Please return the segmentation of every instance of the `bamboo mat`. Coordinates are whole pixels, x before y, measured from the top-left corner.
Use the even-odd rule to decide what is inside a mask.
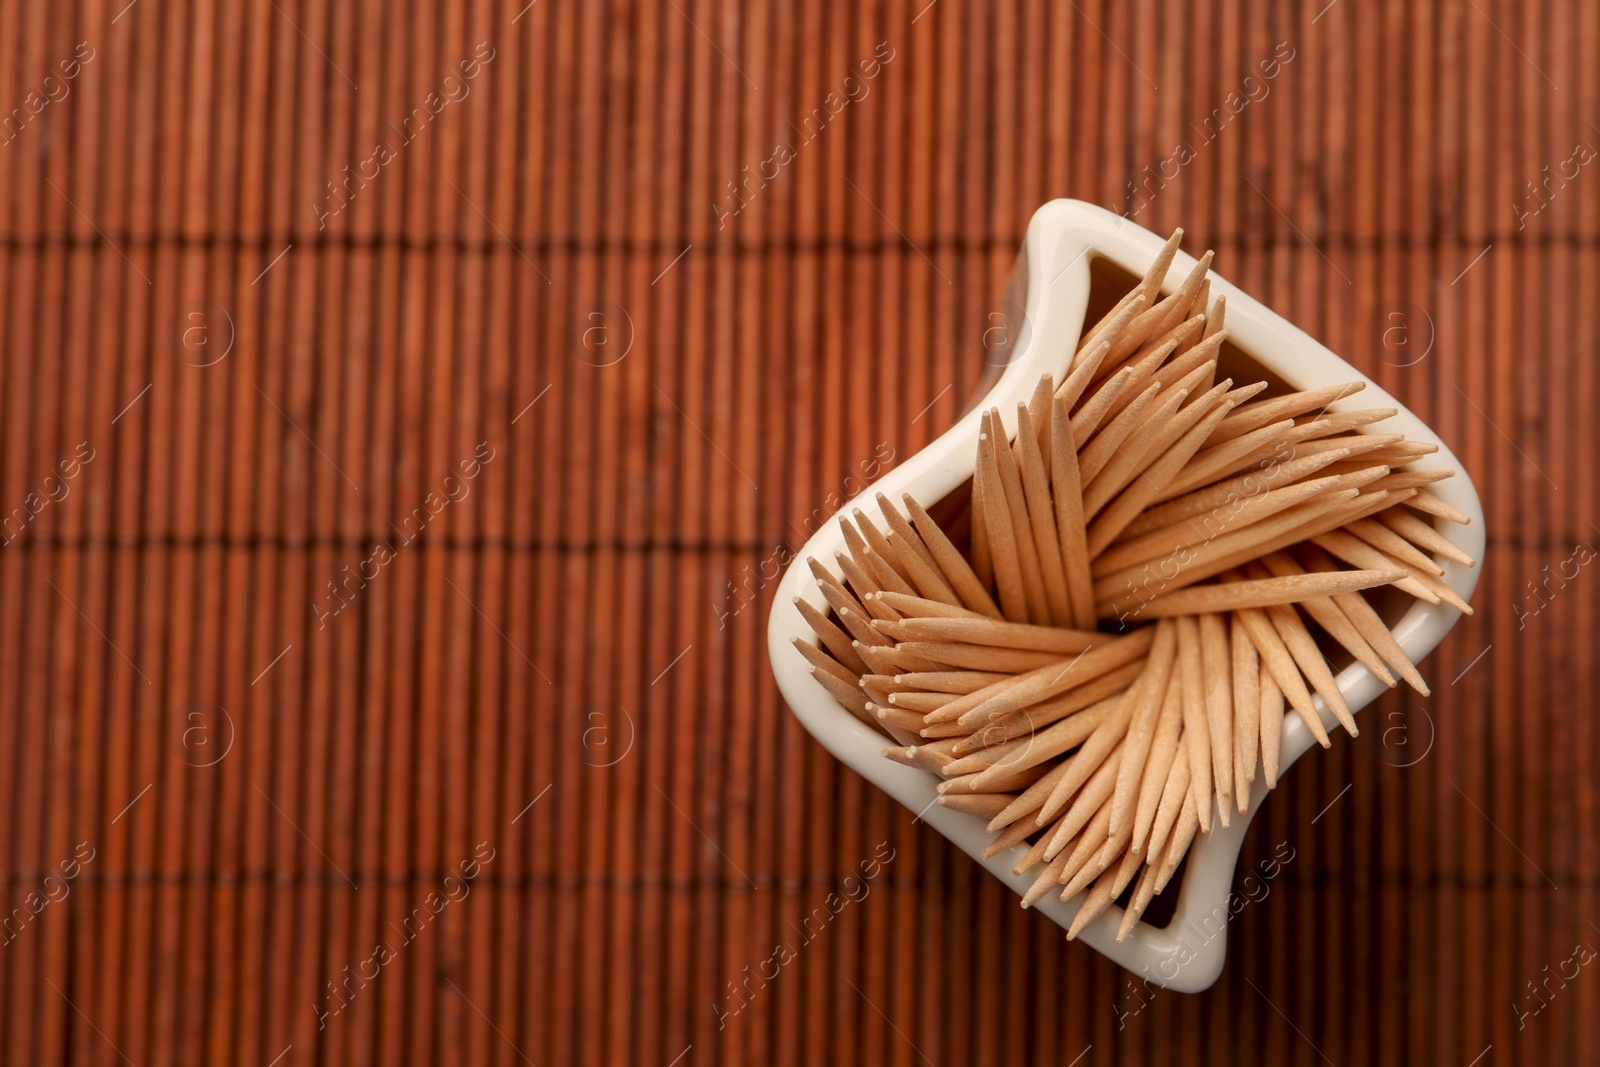
[[[1600,946],[1593,710],[1600,573],[1571,561],[1598,538],[1595,336],[1600,335],[1600,176],[1573,159],[1600,144],[1600,6],[1574,3],[1191,2],[863,0],[780,9],[710,0],[370,4],[305,0],[0,2],[0,442],[0,783],[0,1059],[14,1064],[740,1064],[1593,1063],[1600,1059],[1600,975],[1574,962],[1575,946]],[[1239,875],[1293,853],[1230,924],[1228,969],[1205,995],[1153,992],[1061,932],[810,741],[776,697],[762,637],[777,569],[864,475],[921,449],[978,394],[986,329],[1031,210],[1056,195],[1098,201],[1216,253],[1219,270],[1373,376],[1449,440],[1479,487],[1490,523],[1476,608],[1424,666],[1432,699],[1395,692],[1361,714],[1362,736],[1300,761],[1251,827]]]

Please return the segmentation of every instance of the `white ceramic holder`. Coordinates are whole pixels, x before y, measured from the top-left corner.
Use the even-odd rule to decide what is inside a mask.
[[[1014,434],[1016,405],[1028,399],[1042,374],[1063,378],[1080,337],[1090,296],[1091,260],[1102,257],[1136,278],[1146,273],[1165,240],[1100,206],[1058,199],[1041,207],[1030,220],[1012,286],[1026,293],[1026,323],[1010,362],[990,391],[947,432],[863,491],[858,500],[865,511],[880,491],[896,502],[903,492],[930,507],[972,476],[981,412],[998,406],[1009,434]],[[1037,870],[1016,876],[1011,870],[1027,849],[1022,843],[987,860],[978,858],[991,839],[982,818],[937,805],[936,775],[891,761],[880,754],[891,742],[854,718],[811,677],[806,660],[791,646],[794,638],[815,639],[792,601],[797,596],[826,611],[828,607],[805,564],[792,564],[778,587],[768,629],[769,656],[781,693],[807,730],[834,755],[910,809],[1021,895],[1035,881]],[[1140,922],[1122,944],[1114,940],[1124,912],[1113,904],[1081,933],[1079,939],[1134,972],[1171,989],[1195,993],[1212,985],[1223,968],[1232,879],[1247,826],[1268,791],[1258,775],[1247,814],[1196,838],[1182,879],[1174,917],[1164,928]],[[1440,446],[1425,466],[1455,469],[1457,475],[1429,488],[1471,518],[1470,524],[1440,523],[1440,531],[1473,559],[1482,560],[1485,541],[1481,503],[1464,468],[1432,430],[1385,391],[1308,335],[1213,273],[1210,296],[1226,295],[1229,343],[1294,388],[1305,389],[1362,380],[1367,387],[1334,410],[1396,407],[1400,412],[1376,428]],[[1391,631],[1409,658],[1416,663],[1436,647],[1461,614],[1449,605],[1413,601]],[[1352,712],[1361,709],[1385,690],[1385,685],[1358,662],[1350,664],[1336,678]],[[825,523],[797,556],[830,561],[846,544],[837,518]],[[1285,716],[1279,775],[1315,742],[1297,716]],[[1048,894],[1033,908],[1063,927],[1069,926],[1081,902]],[[1442,560],[1445,584],[1469,600],[1477,581],[1477,569]],[[1196,263],[1192,256],[1179,251],[1162,288],[1173,292]],[[1319,696],[1315,702],[1336,744],[1348,741]]]

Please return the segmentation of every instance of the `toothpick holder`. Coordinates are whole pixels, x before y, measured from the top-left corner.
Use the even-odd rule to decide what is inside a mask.
[[[870,486],[841,515],[883,493],[895,501],[903,491],[928,506],[946,497],[971,477],[981,412],[998,406],[1010,435],[1014,435],[1016,403],[1027,400],[1042,373],[1063,378],[1078,344],[1091,298],[1091,267],[1098,259],[1139,277],[1151,267],[1164,239],[1096,205],[1058,199],[1037,210],[1029,225],[1010,289],[1025,294],[1025,322],[1010,360],[986,394],[943,435]],[[792,641],[812,633],[792,601],[796,596],[827,612],[826,603],[806,565],[792,563],[778,587],[768,629],[769,656],[781,693],[805,728],[834,755],[895,798],[1022,896],[1038,873],[1011,873],[1027,846],[1020,844],[987,860],[978,858],[990,841],[983,819],[936,804],[938,777],[884,758],[885,738],[854,718],[814,680]],[[1232,880],[1246,829],[1268,791],[1258,774],[1246,814],[1197,838],[1179,887],[1174,917],[1162,928],[1141,921],[1121,944],[1114,939],[1124,912],[1114,905],[1087,927],[1078,938],[1148,981],[1176,990],[1195,993],[1212,985],[1224,966]],[[1360,380],[1367,384],[1355,404],[1333,404],[1331,409],[1393,407],[1400,411],[1377,429],[1439,446],[1426,465],[1453,468],[1457,476],[1429,487],[1443,500],[1471,517],[1469,524],[1438,523],[1439,531],[1472,558],[1482,560],[1485,538],[1482,507],[1468,474],[1435,432],[1371,380],[1287,321],[1213,273],[1211,296],[1226,295],[1229,345],[1289,388],[1308,389]],[[1388,621],[1395,639],[1413,663],[1436,647],[1461,614],[1449,605],[1412,601]],[[1358,711],[1387,688],[1360,663],[1350,663],[1336,677],[1351,711]],[[1279,774],[1316,742],[1303,722],[1293,715],[1285,717]],[[796,557],[829,560],[846,545],[836,518],[823,525]],[[1464,599],[1470,599],[1479,571],[1443,559],[1445,583]],[[1081,899],[1061,901],[1049,893],[1033,908],[1064,928],[1070,925]],[[1196,263],[1181,251],[1169,269],[1164,291],[1172,292]],[[1314,701],[1326,727],[1337,731],[1337,721],[1318,696]]]

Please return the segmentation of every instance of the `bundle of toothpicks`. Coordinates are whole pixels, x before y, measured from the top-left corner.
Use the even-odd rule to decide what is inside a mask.
[[[846,710],[894,740],[885,757],[941,776],[939,803],[984,819],[993,838],[984,857],[1026,844],[1015,872],[1039,871],[1022,906],[1058,891],[1063,900],[1087,893],[1067,935],[1071,939],[1133,885],[1117,940],[1125,938],[1199,836],[1247,811],[1253,782],[1276,785],[1286,704],[1324,748],[1330,744],[1313,693],[1352,736],[1358,729],[1322,648],[1341,649],[1392,688],[1399,677],[1425,696],[1429,690],[1364,592],[1384,587],[1472,612],[1442,580],[1442,560],[1474,565],[1434,524],[1468,519],[1427,488],[1453,471],[1411,468],[1437,447],[1367,430],[1396,409],[1329,410],[1362,389],[1361,382],[1265,397],[1266,382],[1215,381],[1225,329],[1225,296],[1210,300],[1208,251],[1174,293],[1160,291],[1182,238],[1179,230],[1137,285],[1084,335],[1062,381],[1044,377],[1007,432],[997,408],[982,414],[965,549],[911,496],[875,498],[882,519],[858,509],[840,519],[848,550],[835,556],[837,571],[808,559],[827,609],[796,599],[818,642],[795,641],[817,680]]]

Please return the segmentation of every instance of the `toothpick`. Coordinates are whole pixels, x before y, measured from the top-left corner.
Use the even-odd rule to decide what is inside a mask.
[[[853,640],[811,603],[799,597],[794,597],[792,602],[808,625],[833,657],[857,676],[869,673],[866,663],[855,650]]]
[[[1197,452],[1178,477],[1174,478],[1155,502],[1170,500],[1210,484],[1252,463],[1252,458],[1279,447],[1294,427],[1292,420],[1284,419],[1229,441],[1207,446]],[[1294,458],[1286,449],[1275,456],[1281,460]]]
[[[1285,418],[1291,418],[1313,411],[1325,410],[1332,404],[1360,392],[1366,384],[1358,381],[1339,385],[1327,386],[1266,399],[1250,405],[1243,406],[1218,428],[1210,443],[1214,445],[1228,441]]]
[[[1142,868],[1134,893],[1125,911],[1116,936],[1116,941],[1120,944],[1131,934],[1133,929],[1155,895],[1155,883],[1159,873],[1157,864],[1151,863]]]
[[[1110,794],[1115,785],[1117,758],[1134,709],[1133,704],[1125,698],[1118,703],[1074,756],[1068,762],[1070,767],[1058,781],[1035,816],[1036,825],[1042,826],[1054,819],[1080,789],[1098,773],[1104,772],[1107,777],[1106,796]]]
[[[1352,456],[1366,457],[1370,463],[1384,463],[1374,455],[1385,451],[1386,447],[1405,440],[1404,435],[1397,433],[1380,434],[1350,433],[1321,437],[1316,439],[1296,442],[1292,448],[1296,458],[1322,454],[1330,450],[1349,449]]]
[[[882,628],[905,640],[948,641],[1052,653],[1061,656],[1072,656],[1092,648],[1096,643],[1108,640],[1106,636],[1092,630],[1084,631],[978,618],[917,618],[909,616],[899,623],[885,623]]]
[[[1003,794],[994,795],[966,794],[950,795],[946,794],[937,797],[937,803],[941,806],[964,812],[986,820],[999,813],[1015,797]]]
[[[1331,465],[1327,470],[1328,475],[1336,477],[1341,488],[1356,488],[1373,497],[1379,492],[1388,492],[1381,483],[1386,482],[1390,469],[1381,463],[1369,466],[1363,462]]]
[[[1326,415],[1297,424],[1290,420],[1279,421],[1235,439],[1210,446],[1200,452],[1163,499],[1172,497],[1206,485],[1263,462],[1287,462],[1297,457],[1299,448],[1306,442],[1326,437],[1391,417],[1397,409],[1374,409],[1334,415]],[[1341,447],[1345,445],[1344,439],[1336,437]]]
[[[1051,698],[1143,654],[1150,646],[1153,635],[1149,627],[1102,642],[1057,669],[1051,665],[1020,676],[1016,686],[975,706],[966,714],[975,719],[997,710],[1009,711]]]
[[[1139,537],[1119,541],[1095,557],[1091,571],[1097,578],[1207,543],[1231,531],[1244,528],[1300,503],[1340,487],[1339,478],[1330,476],[1300,482],[1232,501],[1216,509],[1211,513],[1158,529]]]
[[[1260,684],[1261,704],[1260,730],[1262,770],[1265,783],[1269,789],[1276,788],[1284,711],[1284,696],[1264,659],[1261,664]]]
[[[1039,624],[1048,624],[1050,620],[1049,608],[1046,600],[1042,567],[1029,516],[1023,487],[1012,449],[1005,444],[1004,431],[998,408],[990,411],[990,430],[995,436],[994,452],[1006,505],[1010,516],[1010,525],[1023,584],[1024,602],[1027,606],[1029,620]]]
[[[1353,431],[1391,418],[1398,414],[1398,408],[1370,408],[1344,412],[1319,412],[1313,415],[1296,417],[1297,429],[1308,429],[1317,431],[1304,440]]]
[[[1312,701],[1294,657],[1263,609],[1242,609],[1235,614],[1244,625],[1248,634],[1277,688],[1289,701],[1320,745],[1325,748],[1330,747],[1331,742]],[[1266,689],[1263,685],[1263,717],[1266,715]],[[1267,744],[1265,724],[1263,730],[1263,744]],[[1268,780],[1270,785],[1275,777],[1275,772]]]
[[[1110,348],[1109,342],[1102,342],[1086,354],[1080,354],[1071,372],[1056,391],[1053,401],[1063,403],[1068,412],[1075,405],[1097,375]]]
[[[1142,428],[1116,455],[1084,491],[1084,511],[1091,518],[1098,516],[1117,494],[1137,480],[1141,485],[1137,500],[1148,501],[1184,461],[1173,450],[1181,442],[1191,441],[1198,448],[1199,436],[1188,437],[1197,424],[1211,424],[1223,417],[1231,404],[1226,398],[1231,380],[1217,384],[1178,410],[1187,398],[1209,378],[1216,364],[1208,362],[1174,386],[1174,392],[1152,413],[1150,425]],[[1104,529],[1098,535],[1090,534],[1089,545],[1092,554],[1102,551],[1113,535]],[[1114,529],[1119,532],[1128,520],[1119,520]]]
[[[1013,443],[1014,453],[1020,469],[1023,464],[1022,448],[1025,436],[1022,432],[1021,410],[1027,410],[1027,425],[1032,432],[1026,438],[1031,440],[1034,453],[1041,457],[1046,484],[1048,484],[1049,440],[1050,421],[1055,389],[1053,377],[1049,372],[1040,377],[1027,404],[1019,404],[1019,429],[1017,440]]]
[[[1232,656],[1232,692],[1235,715],[1233,744],[1235,759],[1234,793],[1240,814],[1247,813],[1251,787],[1254,780],[1259,746],[1261,705],[1259,656],[1240,619],[1229,616],[1229,644]]]
[[[1223,333],[1214,336],[1182,352],[1155,372],[1152,378],[1166,388],[1183,381],[1192,374],[1200,371],[1200,376],[1190,390],[1198,389],[1203,392],[1211,387],[1209,377],[1215,373],[1218,353],[1227,335]],[[1264,387],[1266,383],[1254,383],[1244,395],[1235,399],[1240,403]],[[1204,369],[1209,365],[1210,371]]]
[[[835,554],[835,559],[851,589],[857,594],[859,600],[870,614],[875,618],[896,618],[899,616],[881,602],[874,602],[873,595],[879,591],[880,586],[846,551]]]
[[[1108,804],[1102,804],[1090,821],[1073,841],[1065,842],[1056,849],[1056,855],[1065,850],[1071,853],[1060,877],[1066,880],[1059,899],[1066,900],[1074,896],[1080,887],[1078,877],[1089,865],[1092,859],[1100,850],[1101,844],[1105,839],[1105,828],[1108,824],[1110,811]],[[1089,871],[1089,881],[1098,870],[1098,865]],[[1059,832],[1050,839],[1054,842],[1061,836]],[[1070,850],[1065,847],[1071,843]]]
[[[986,472],[987,466],[983,461],[984,437],[980,432],[978,455],[970,485],[969,507],[971,538],[971,566],[986,595],[996,588],[990,539],[983,503],[990,497]],[[980,428],[986,423],[986,419],[980,417]]]
[[[1169,342],[1154,349],[1138,353],[1129,360],[1123,369],[1130,372],[1126,384],[1109,404],[1100,420],[1100,424],[1106,424],[1123,414],[1128,406],[1149,386],[1161,384],[1153,380],[1156,372],[1172,354],[1174,346]],[[1083,443],[1080,439],[1080,449]]]
[[[1370,462],[1386,464],[1396,468],[1404,467],[1438,451],[1438,446],[1415,441],[1405,440],[1402,435],[1394,435],[1401,440],[1375,449],[1366,454]]]
[[[1046,767],[1035,766],[989,777],[984,783],[979,783],[977,773],[955,776],[937,786],[940,795],[999,794],[1015,795],[1034,783],[1046,773]],[[950,774],[949,767],[941,773]]]
[[[1009,509],[1005,499],[996,453],[1005,449],[1005,444],[993,432],[986,414],[984,422],[986,428],[979,438],[979,466],[983,473],[981,488],[983,493],[978,502],[990,540],[989,547],[1000,604],[1004,618],[1025,619],[1030,617]]]
[[[905,766],[937,773],[941,770],[942,764],[938,761],[923,759],[918,749],[914,746],[890,746],[881,749],[880,754],[887,759]]]
[[[1146,274],[1136,286],[1122,297],[1118,302],[1080,342],[1080,352],[1122,333],[1136,316],[1157,297],[1177,250],[1182,231],[1180,229],[1172,235],[1155,258]]]
[[[1154,821],[1145,844],[1145,851],[1152,864],[1158,863],[1167,842],[1168,837],[1187,801],[1192,800],[1188,739],[1185,731],[1181,731],[1166,779],[1163,785]],[[1180,693],[1180,716],[1182,698]]]
[[[1044,862],[1044,840],[1041,838],[1034,841],[1023,857],[1013,868],[1013,873],[1020,875]],[[1007,828],[1005,833],[1010,834],[1014,832],[1016,827],[1024,824],[1019,823]]]
[[[858,508],[853,511],[854,524],[841,516],[840,523],[852,554],[878,581],[882,588],[910,593],[915,591],[907,575],[896,566],[898,555],[881,531]]]
[[[1422,512],[1440,517],[1462,525],[1470,524],[1470,518],[1467,514],[1448,504],[1430,490],[1422,490],[1408,502],[1411,506]]]
[[[986,771],[995,771],[991,778],[1005,777],[1028,768],[1018,764],[1031,753],[1030,743],[1032,739],[1026,737],[993,744],[969,755],[955,755],[945,769],[946,777],[951,778],[976,775]],[[938,744],[949,744],[949,741],[942,741]]]
[[[1024,821],[1013,823],[1004,829],[980,854],[980,858],[988,859],[1026,840],[1035,831],[1029,822]],[[1023,873],[1037,862],[1036,860],[1025,867],[1021,861],[1013,868],[1015,873],[1019,874]],[[1037,845],[1038,853],[1042,856],[1043,846],[1042,842]]]
[[[898,691],[887,693],[886,702],[888,706],[922,715],[941,707],[953,697],[949,694]],[[919,731],[922,724],[918,723]]]
[[[840,605],[847,605],[866,613],[866,609],[852,592],[815,557],[807,557],[807,565],[829,603],[837,611]]]
[[[1136,361],[1143,352],[1152,351],[1169,343],[1173,345],[1171,361],[1167,365],[1169,367],[1181,360],[1194,348],[1201,337],[1205,323],[1205,315],[1201,312],[1191,311],[1167,331],[1148,344],[1145,349],[1135,355]]]
[[[1140,786],[1173,669],[1176,652],[1176,633],[1171,623],[1157,624],[1155,636],[1144,673],[1126,698],[1132,705],[1132,714],[1124,741],[1123,754],[1113,796],[1109,832],[1114,838],[1126,826],[1131,827]]]
[[[1213,484],[1143,511],[1119,534],[1118,544],[1195,519],[1203,519],[1231,511],[1278,488],[1294,485],[1350,454],[1348,448],[1316,455],[1299,457],[1290,462],[1273,464]]]
[[[953,742],[949,740],[940,741],[920,741],[911,747],[915,749],[915,758],[937,765],[939,770],[947,766],[954,758],[950,750]]]
[[[1040,431],[1035,429],[1034,421],[1026,406],[1019,405],[1018,421],[1017,454],[1027,513],[1032,523],[1033,538],[1041,567],[1049,621],[1057,626],[1071,626],[1072,614],[1063,559],[1060,554],[1054,504],[1050,492],[1050,483],[1038,441]],[[1051,406],[1044,409],[1042,432],[1048,436],[1053,418]],[[1046,392],[1046,402],[1048,406],[1050,393]]]
[[[1186,389],[1177,389],[1164,394],[1131,436],[1119,444],[1094,477],[1086,483],[1083,496],[1084,513],[1092,520],[1128,481],[1141,471],[1140,462],[1175,423],[1181,424],[1187,420],[1175,417],[1189,394]]]
[[[1082,844],[1086,854],[1100,841],[1084,841],[1085,833],[1093,829],[1093,837],[1103,841],[1106,836],[1106,823],[1095,828],[1093,822],[1099,811],[1106,811],[1109,818],[1109,798],[1117,783],[1117,770],[1122,764],[1122,745],[1118,744],[1085,783],[1065,815],[1041,836],[1045,843],[1045,856],[1059,856],[1063,849],[1076,849]],[[1079,869],[1077,864],[1063,876],[1069,878]]]
[[[1095,518],[1088,535],[1091,554],[1102,552],[1138,513],[1161,493],[1170,480],[1188,461],[1204,437],[1231,408],[1231,402],[1224,396],[1219,403],[1169,447],[1125,490]]]
[[[1113,403],[1129,388],[1133,379],[1133,368],[1123,368],[1114,373],[1102,384],[1089,393],[1071,420],[1076,446],[1080,449],[1096,431]]]
[[[1248,812],[1250,797],[1248,786],[1244,784],[1245,780],[1245,773],[1242,761],[1242,756],[1236,744],[1230,743],[1228,747],[1232,758],[1233,801],[1237,804],[1239,813],[1244,814]],[[1225,819],[1223,825],[1228,825]]]
[[[1353,591],[1328,591],[1323,595],[1308,597],[1298,601],[1300,607],[1327,633],[1389,687],[1394,687],[1396,680],[1368,641],[1332,599],[1336,593]],[[1273,574],[1282,577],[1309,573],[1284,551],[1267,554],[1262,561]],[[1315,572],[1320,576],[1356,573],[1331,568],[1327,571]],[[1398,571],[1399,576],[1404,576],[1404,571]]]
[[[892,726],[910,737],[910,741],[900,744],[916,744],[918,729],[922,728],[922,715],[893,707],[888,707],[868,701],[866,710],[886,726]]]
[[[972,733],[956,741],[958,754],[975,751],[990,744],[1036,732],[1108,697],[1120,694],[1133,682],[1144,665],[1140,661],[1126,664],[1071,689],[1060,696],[972,725]]]
[[[1254,382],[1237,386],[1227,394],[1235,403],[1235,407],[1244,403],[1268,388],[1268,382]]]
[[[1430,695],[1429,688],[1414,665],[1405,654],[1387,626],[1363,596],[1356,592],[1332,597],[1334,603],[1378,655],[1417,691],[1424,696]],[[1310,569],[1314,571],[1326,571],[1338,569],[1333,561],[1319,550],[1308,546],[1303,552]]]
[[[1176,619],[1181,684],[1183,716],[1190,777],[1190,791],[1195,800],[1202,827],[1207,833],[1210,829],[1213,785],[1212,760],[1202,664],[1201,638],[1197,620],[1186,616]]]
[[[1007,675],[1000,673],[976,671],[944,671],[940,672],[916,672],[893,675],[894,684],[904,688],[960,695],[965,695],[1004,679]]]
[[[1197,801],[1192,790],[1167,845],[1161,864],[1161,870],[1156,883],[1156,894],[1164,890],[1185,855],[1197,832],[1203,828],[1196,818]]]
[[[1130,323],[1143,311],[1150,301],[1151,295],[1143,292],[1139,285],[1127,294],[1089,331],[1082,337],[1073,365],[1074,373],[1085,360],[1085,353],[1091,353],[1103,346],[1109,351],[1111,341],[1122,334]]]
[[[1233,750],[1234,718],[1231,678],[1232,657],[1228,644],[1228,625],[1223,616],[1217,612],[1198,615],[1203,672],[1205,684],[1206,717],[1210,732],[1214,789],[1221,823],[1224,828],[1230,824],[1233,790],[1234,767]]]
[[[875,675],[864,675],[857,679],[857,685],[865,695],[869,703],[888,706],[893,691],[884,688],[869,680],[883,676],[874,674]]]
[[[1155,598],[1142,606],[1139,617],[1147,619],[1165,618],[1183,614],[1217,613],[1246,608],[1261,608],[1295,603],[1392,583],[1406,576],[1404,568],[1392,567],[1384,570],[1355,570],[1203,585],[1199,585]]]
[[[1037,812],[1062,778],[1069,772],[1070,759],[1053,765],[1044,777],[1024,791],[1005,809],[991,820],[986,829],[991,833],[1000,831],[1020,820],[1026,824],[1030,834],[1038,828],[1033,819],[1025,817]]]
[[[1406,571],[1410,578],[1421,584],[1440,600],[1466,615],[1474,615],[1474,610],[1468,602],[1437,576],[1412,566],[1403,560],[1398,563]]]
[[[904,675],[874,674],[861,675],[857,680],[864,688],[870,685],[885,695],[884,700],[879,702],[886,703],[888,694],[904,691],[916,691],[916,687],[909,687],[896,683],[895,679]]]
[[[1360,493],[1355,500],[1346,502],[1325,514],[1313,516],[1300,526],[1291,530],[1269,546],[1262,549],[1260,554],[1313,538],[1406,500],[1415,490],[1403,490],[1397,493],[1381,490]]]
[[[869,670],[862,673],[887,674],[911,671],[931,671],[947,669],[954,665],[938,660],[931,659],[916,650],[898,645],[873,646],[857,641],[852,643],[852,648],[868,666]]]
[[[870,613],[876,600],[887,611],[892,610],[892,615],[881,616],[887,621],[900,621],[905,618],[940,618],[981,619],[990,617],[959,606],[912,595],[894,592],[879,592],[868,594],[863,599]]]
[[[1212,303],[1208,313],[1207,323],[1203,340],[1209,339],[1213,335],[1223,330],[1225,326],[1226,310],[1226,294],[1219,294]]]
[[[1176,293],[1157,303],[1136,317],[1113,345],[1107,361],[1114,364],[1134,352],[1144,341],[1167,331],[1186,313],[1211,263],[1212,252],[1208,250],[1196,264]]]
[[[946,580],[930,550],[908,520],[896,509],[884,494],[878,493],[876,499],[880,509],[891,529],[889,544],[899,550],[900,561],[913,584],[925,598],[959,605],[960,600],[950,583]],[[866,521],[864,516],[857,510],[857,523]]]
[[[1181,672],[1173,669],[1169,674],[1152,744],[1138,788],[1133,832],[1129,845],[1131,854],[1140,855],[1148,842],[1162,795],[1171,776],[1171,768],[1179,752],[1183,725]]]
[[[1350,534],[1339,531],[1330,531],[1311,538],[1312,542],[1337,557],[1358,567],[1369,569],[1384,569],[1397,565],[1395,561],[1380,550],[1369,545]],[[1392,583],[1398,588],[1430,603],[1440,603],[1438,594],[1410,573]]]
[[[1475,567],[1475,560],[1432,526],[1401,508],[1391,508],[1378,513],[1375,518],[1393,531],[1425,550],[1468,567]]]
[[[1001,745],[979,751],[958,761],[962,773],[977,773],[980,784],[987,785],[999,780],[1006,774],[1020,772],[1047,762],[1081,745],[1116,709],[1114,698],[1099,703],[1059,721],[1038,734],[1011,740]],[[991,760],[990,767],[974,768],[970,761]]]
[[[920,641],[901,641],[896,647],[898,652],[917,656],[935,667],[907,666],[906,670],[936,670],[940,669],[979,670],[1010,673],[1026,672],[1062,663],[1061,658],[1052,654],[954,642]]]
[[[1098,612],[1120,618],[1138,617],[1141,605],[1159,595],[1187,587],[1271,551],[1305,539],[1305,531],[1325,522],[1338,523],[1360,506],[1353,489],[1300,503],[1270,518],[1220,536],[1192,552],[1175,558],[1173,568],[1145,565],[1129,568],[1095,581]],[[1385,569],[1385,564],[1367,569]],[[1175,571],[1169,579],[1168,570]]]
[[[1449,479],[1455,475],[1451,470],[1428,469],[1426,470],[1410,470],[1394,472],[1376,483],[1376,487],[1392,490],[1419,488]]]
[[[854,687],[858,686],[858,676],[841,664],[827,652],[817,646],[797,637],[792,640],[793,645],[814,669],[826,672],[845,685]]]
[[[1134,291],[1148,302],[1156,298],[1164,284],[1181,242],[1183,231],[1181,227],[1174,230],[1157,254]]]
[[[849,605],[837,605],[836,614],[846,630],[854,640],[860,643],[880,647],[893,645],[893,641],[877,630],[873,624],[884,620],[873,620]]]
[[[913,525],[948,583],[957,594],[962,604],[971,611],[999,619],[1001,612],[972,567],[939,526],[909,494],[902,494],[902,501]]]
[[[1119,447],[1142,425],[1148,422],[1161,390],[1160,384],[1150,382],[1121,413],[1113,418],[1085,448],[1080,438],[1079,467],[1080,476],[1086,486],[1090,484]]]
[[[936,713],[932,721],[956,720],[969,711],[1014,691],[1027,679],[1031,677],[1034,671],[1019,675],[1013,674],[1007,676],[1004,680],[962,696]],[[998,701],[995,706],[1025,707],[1034,701],[1011,701]],[[1062,660],[1063,665],[1071,661]]]
[[[1064,568],[1072,626],[1087,630],[1094,626],[1094,601],[1086,541],[1086,521],[1082,507],[1080,471],[1073,437],[1074,429],[1068,416],[1069,402],[1059,395],[1055,399],[1052,420],[1052,452],[1051,475],[1059,549]]]
[[[1067,939],[1072,940],[1091,922],[1098,918],[1110,905],[1140,867],[1139,858],[1130,854],[1124,858],[1120,866],[1114,871],[1107,870],[1094,884],[1068,930]]]
[[[1070,858],[1069,854],[1063,850],[1049,863],[1022,897],[1021,906],[1026,909],[1030,907],[1058,884],[1058,878]]]
[[[845,682],[826,670],[813,666],[810,669],[811,675],[828,693],[835,700],[861,722],[880,732],[884,729],[872,714],[868,710],[868,702],[859,687]]]

